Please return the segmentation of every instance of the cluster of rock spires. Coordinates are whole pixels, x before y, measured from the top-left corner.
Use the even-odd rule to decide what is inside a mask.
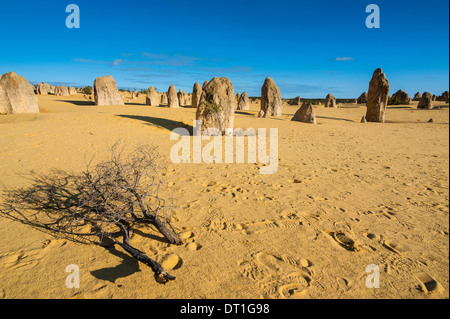
[[[67,96],[77,94],[78,92],[76,88],[71,86],[67,87],[63,85],[57,86],[56,87],[43,82],[40,82],[36,87],[36,94],[41,95],[45,95],[52,94],[58,96]]]
[[[223,133],[226,128],[233,128],[235,110],[242,111],[249,110],[250,102],[247,92],[234,94],[234,87],[227,77],[215,78],[210,81],[205,81],[202,86],[197,81],[193,87],[192,93],[187,93],[181,90],[177,91],[173,84],[169,87],[167,92],[158,92],[152,85],[148,88],[146,99],[146,105],[153,106],[166,105],[170,108],[177,108],[181,106],[190,106],[197,109],[196,119],[201,121],[203,131],[209,128],[215,128]],[[24,78],[11,72],[0,76],[0,113],[28,113],[39,112],[37,101],[35,93],[41,95],[53,94],[57,96],[66,96],[78,93],[77,88],[60,85],[56,87],[43,82],[34,87]],[[366,104],[367,111],[361,122],[384,122],[386,109],[388,104],[409,104],[411,99],[406,92],[399,90],[389,98],[389,83],[382,69],[376,69],[370,82],[368,93],[364,92],[354,102],[358,104]],[[273,116],[281,116],[283,104],[280,91],[272,78],[267,77],[261,89],[260,110],[257,116],[267,118]],[[107,75],[96,79],[92,91],[96,105],[124,105],[123,98],[112,76]],[[309,103],[302,103],[299,95],[289,103],[300,107],[291,120],[316,124],[313,104]],[[422,109],[434,109],[432,101],[443,101],[448,103],[450,93],[446,90],[442,95],[438,96],[425,92],[421,95],[418,91],[412,100],[419,102],[417,108]],[[337,108],[338,104],[335,97],[331,93],[326,96],[324,106],[328,108]],[[132,98],[138,97],[140,92],[132,91]]]

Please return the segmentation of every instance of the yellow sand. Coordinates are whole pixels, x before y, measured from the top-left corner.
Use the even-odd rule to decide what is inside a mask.
[[[282,118],[258,119],[259,104],[251,104],[251,111],[236,113],[235,128],[279,128],[279,168],[274,175],[259,175],[260,164],[172,164],[168,153],[175,142],[169,140],[170,129],[184,125],[191,126],[196,109],[185,108],[173,109],[145,106],[145,96],[132,100],[124,106],[97,107],[91,104],[80,94],[69,97],[38,96],[41,114],[0,115],[0,187],[31,186],[22,175],[31,170],[45,173],[54,168],[80,173],[93,155],[99,159],[106,155],[105,150],[119,138],[131,145],[147,142],[158,146],[168,165],[166,177],[180,208],[173,212],[174,226],[182,235],[185,245],[173,246],[165,243],[153,228],[140,228],[131,239],[132,244],[169,268],[168,272],[178,278],[165,285],[156,284],[150,268],[136,261],[118,246],[110,249],[58,239],[23,224],[0,217],[0,297],[7,298],[449,298],[449,213],[448,198],[449,176],[449,108],[443,102],[434,102],[445,107],[434,110],[416,110],[416,105],[389,107],[386,124],[360,123],[366,106],[353,104],[343,105],[338,109],[316,108],[317,126],[289,121],[298,107],[284,105]],[[66,266],[76,264],[80,270],[80,289],[66,288]],[[380,268],[380,288],[366,288],[366,267],[373,264]]]

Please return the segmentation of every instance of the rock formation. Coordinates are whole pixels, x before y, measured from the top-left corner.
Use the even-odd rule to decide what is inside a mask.
[[[234,87],[229,79],[225,77],[219,78],[215,77],[204,87],[196,113],[196,120],[201,121],[201,128],[202,132],[208,129],[215,129],[219,131],[215,132],[208,131],[212,133],[225,132],[225,128],[233,129],[234,123],[235,101]]]
[[[168,103],[168,97],[167,92],[162,92],[161,94],[160,92],[161,98],[161,104],[163,105],[167,105]]]
[[[371,80],[369,84],[369,89],[367,99],[367,107],[366,118],[367,122],[379,122],[384,123],[385,119],[385,112],[387,107],[390,87],[387,79],[381,68],[377,68],[374,72]]]
[[[116,83],[112,76],[108,75],[107,76],[99,77],[94,81],[94,92],[95,104],[100,106],[113,105],[124,105],[123,101],[122,96],[118,90]]]
[[[177,94],[177,95],[179,106],[183,106],[187,105],[185,103],[185,97],[186,93],[180,89],[178,93]]]
[[[197,108],[199,104],[200,98],[203,90],[201,85],[197,82],[196,81],[193,87],[192,98],[192,105],[191,103],[192,108]]]
[[[296,96],[298,97],[294,98],[291,104],[292,105],[302,105],[301,98],[300,96]]]
[[[414,96],[413,101],[419,101],[421,99],[421,95],[420,92],[417,92]]]
[[[69,88],[68,86],[68,91],[69,95],[77,94],[77,89],[74,87],[70,86]]]
[[[274,82],[269,76],[265,81],[261,89],[261,110],[264,111],[264,117],[277,116],[282,116],[282,103],[281,94],[279,89]]]
[[[313,106],[311,103],[303,103],[302,105],[297,111],[291,121],[297,121],[301,122],[306,123],[316,124],[316,119]]]
[[[324,105],[326,107],[337,108],[336,98],[330,93],[326,96],[326,97]]]
[[[404,105],[408,105],[409,104],[411,99],[410,100],[409,94],[401,90],[398,90],[397,92],[393,94],[390,100],[390,104]]]
[[[0,113],[14,114],[23,113],[39,113],[39,110],[37,98],[34,92],[34,87],[23,77],[14,72],[10,72],[0,76]]]
[[[244,91],[240,96],[237,107],[237,110],[249,110],[249,105],[250,105],[248,96],[247,92]]]
[[[363,92],[359,97],[357,100],[357,104],[366,104],[367,102],[367,93],[365,92]]]
[[[155,106],[159,106],[161,101],[161,97],[160,95],[153,86],[150,86],[148,89],[146,99],[146,105]]]
[[[68,88],[66,86],[60,85],[55,88],[55,95],[58,96],[68,96],[70,95],[69,92]]]
[[[171,108],[177,108],[179,107],[179,103],[177,94],[175,86],[173,84],[169,87],[167,95],[168,101],[168,107]]]
[[[417,108],[420,109],[433,109],[434,107],[432,103],[432,94],[428,92],[424,92],[422,95],[421,99],[419,101]]]
[[[43,95],[48,95],[46,94],[50,93],[50,85],[42,82],[43,83],[39,83],[36,87],[36,94]]]
[[[449,97],[449,91],[446,91],[441,94],[443,95],[440,95],[437,99],[437,101],[440,101],[448,103]]]

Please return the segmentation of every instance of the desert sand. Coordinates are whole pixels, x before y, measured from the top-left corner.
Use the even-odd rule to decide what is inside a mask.
[[[110,146],[119,139],[130,145],[148,143],[157,146],[167,165],[166,180],[178,206],[173,212],[173,225],[185,242],[182,246],[169,245],[153,227],[143,227],[134,233],[130,243],[161,263],[177,279],[161,286],[154,279],[152,269],[136,261],[118,246],[108,249],[95,245],[85,245],[58,238],[26,225],[0,217],[0,298],[331,298],[449,298],[449,107],[442,102],[432,102],[443,108],[431,110],[417,110],[417,101],[405,106],[391,106],[386,112],[386,123],[359,123],[366,110],[365,105],[345,104],[336,109],[315,106],[317,125],[289,121],[299,107],[284,104],[282,117],[258,118],[259,104],[251,103],[249,111],[236,111],[234,127],[244,128],[279,128],[279,165],[276,174],[260,175],[259,164],[172,164],[168,153],[175,142],[169,139],[171,130],[177,127],[191,127],[197,109],[182,107],[175,109],[145,105],[145,96],[134,99],[122,106],[96,106],[80,94],[70,96],[38,95],[40,114],[0,115],[0,186],[11,188],[30,186],[25,174],[31,170],[43,173],[58,169],[80,173],[90,158],[102,160]],[[80,288],[66,288],[66,267],[70,264],[78,265],[80,272]],[[380,288],[366,288],[366,267],[373,264],[380,268]]]

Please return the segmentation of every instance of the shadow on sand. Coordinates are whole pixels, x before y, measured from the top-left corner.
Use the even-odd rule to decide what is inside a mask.
[[[61,100],[59,101],[64,102],[72,104],[79,106],[92,106],[96,104],[92,101],[84,100]]]
[[[120,115],[116,115],[116,116],[138,120],[145,122],[149,125],[153,125],[167,130],[172,131],[177,128],[183,128],[187,129],[189,133],[188,133],[191,137],[193,134],[193,126],[184,123],[179,121],[174,121],[169,119],[153,117],[149,116],[129,115],[125,114],[118,114]]]
[[[113,267],[109,267],[103,268],[96,270],[90,272],[92,276],[98,279],[102,280],[106,280],[110,282],[115,283],[117,279],[126,277],[140,271],[139,264],[138,260],[125,253],[119,251],[114,247],[110,247],[112,248],[107,248],[108,252],[120,258],[121,260],[120,264]]]
[[[355,123],[357,123],[353,120],[343,118],[331,117],[320,116],[316,116],[316,118],[325,119],[336,120],[341,121],[345,121]]]

